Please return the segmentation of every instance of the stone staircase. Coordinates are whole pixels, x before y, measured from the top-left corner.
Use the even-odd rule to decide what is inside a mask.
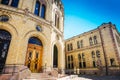
[[[57,78],[47,74],[48,73],[31,73],[31,76],[29,76],[25,79],[22,80],[57,80]]]
[[[0,74],[0,80],[9,80],[10,79],[12,75],[10,74]]]

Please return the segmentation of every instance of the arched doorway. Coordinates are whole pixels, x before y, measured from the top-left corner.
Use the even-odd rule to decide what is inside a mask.
[[[42,69],[42,58],[43,52],[42,54],[43,48],[43,47],[42,43],[39,39],[35,37],[31,37],[28,42],[28,45],[27,52],[25,65],[29,67],[28,68],[32,71],[30,72],[40,72]]]
[[[56,68],[58,67],[58,49],[56,45],[54,45],[53,54],[53,67]]]
[[[0,72],[2,72],[3,68],[4,68],[7,56],[10,43],[11,39],[11,35],[8,31],[2,30],[0,30]]]

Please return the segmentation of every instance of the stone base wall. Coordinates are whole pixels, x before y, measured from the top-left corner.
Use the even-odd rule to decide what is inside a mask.
[[[11,75],[10,79],[13,80],[21,80],[25,78],[26,78],[31,75],[31,72],[26,66],[22,65],[17,66],[19,65],[8,65],[10,66],[7,65],[3,71],[3,74],[11,74]]]

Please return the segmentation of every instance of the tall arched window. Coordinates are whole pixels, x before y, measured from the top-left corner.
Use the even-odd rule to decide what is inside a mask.
[[[71,45],[67,44],[67,51],[70,51],[70,46]]]
[[[59,21],[59,16],[56,12],[55,17],[55,25],[57,28],[58,30],[59,28],[59,23],[60,19]]]
[[[81,55],[79,53],[78,55],[78,59],[80,62],[81,59]]]
[[[90,46],[92,46],[93,45],[92,38],[91,36],[89,39]]]
[[[97,44],[97,38],[98,37],[94,36],[94,44]]]
[[[19,0],[12,0],[11,6],[16,7],[18,7]]]
[[[53,54],[53,67],[56,68],[58,67],[58,49],[56,45],[54,45]]]
[[[10,43],[12,37],[10,33],[9,32],[4,30],[0,30],[0,73],[1,73],[5,65],[8,52]]]
[[[71,42],[70,46],[70,50],[73,50],[73,46]]]
[[[95,54],[93,50],[91,54],[93,59],[94,57],[95,59]]]
[[[34,14],[38,16],[40,15],[40,5],[41,5],[39,1],[37,0],[35,6]]]
[[[1,3],[2,4],[9,5],[13,7],[18,7],[19,0],[2,0]]]
[[[97,50],[96,53],[97,58],[100,58],[100,51]]]
[[[42,5],[41,16],[43,18],[45,18],[45,13],[46,9],[45,5]]]
[[[35,8],[34,13],[36,15],[42,17],[40,18],[45,18],[46,6],[43,4],[38,0],[36,0]]]
[[[92,63],[94,68],[95,66],[96,68],[96,63],[95,56],[95,52],[93,50],[91,53],[93,59]]]

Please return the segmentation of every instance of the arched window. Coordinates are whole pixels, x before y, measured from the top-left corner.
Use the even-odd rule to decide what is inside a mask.
[[[4,30],[1,30],[0,28],[0,74],[2,72],[6,62],[8,52],[10,43],[11,41],[12,36],[11,35],[8,31]]]
[[[83,48],[83,40],[81,40],[80,43],[81,48]]]
[[[18,7],[19,0],[2,0],[1,3],[2,4],[9,5],[13,7]]]
[[[84,59],[84,55],[85,56],[83,52],[82,54],[82,58]]]
[[[1,3],[2,4],[8,5],[10,1],[11,0],[2,0]]]
[[[38,16],[40,15],[40,5],[41,5],[39,1],[37,0],[35,6],[34,14]]]
[[[96,53],[97,58],[100,58],[100,51],[97,50]]]
[[[70,46],[70,50],[73,50],[73,46],[71,42]]]
[[[67,51],[70,51],[70,46],[71,45],[67,44]]]
[[[95,59],[95,54],[93,50],[91,54],[93,59],[94,57]]]
[[[94,44],[97,44],[97,38],[98,37],[94,36]]]
[[[31,37],[28,42],[28,43],[32,44],[36,44],[37,45],[42,46],[42,42],[37,38],[35,37]]]
[[[90,46],[94,45],[93,44],[91,36],[89,39]]]
[[[59,15],[57,14],[55,14],[55,25],[57,28],[58,30],[59,28],[59,23],[60,19],[59,21]]]
[[[46,9],[45,5],[42,5],[41,16],[43,18],[45,18],[45,13]]]
[[[78,55],[78,59],[80,62],[81,59],[81,55],[79,53]]]

